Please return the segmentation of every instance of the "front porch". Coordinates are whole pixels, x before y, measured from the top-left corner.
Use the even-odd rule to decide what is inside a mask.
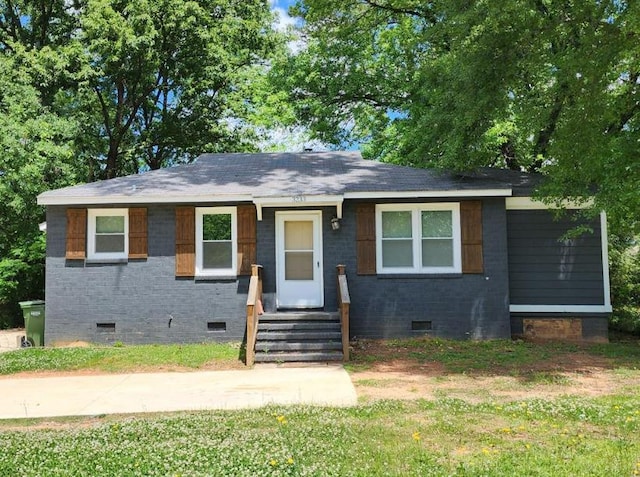
[[[257,362],[306,362],[349,361],[349,314],[350,300],[345,265],[337,265],[337,282],[338,312],[330,312],[301,310],[294,312],[264,313],[262,293],[263,289],[262,266],[253,264],[247,302],[246,364],[250,366]]]

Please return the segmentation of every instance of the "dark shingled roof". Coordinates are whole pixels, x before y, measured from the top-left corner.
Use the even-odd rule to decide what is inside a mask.
[[[528,176],[516,177],[508,171],[481,172],[471,175],[450,174],[427,169],[419,169],[367,160],[362,158],[359,152],[307,152],[303,153],[203,154],[193,164],[181,165],[164,169],[45,192],[39,196],[39,203],[46,204],[82,203],[91,204],[93,200],[104,204],[110,197],[116,202],[174,202],[202,196],[204,201],[223,196],[226,200],[293,196],[338,195],[357,193],[391,193],[395,192],[501,190],[500,195],[508,195],[512,185],[519,188],[526,181]]]

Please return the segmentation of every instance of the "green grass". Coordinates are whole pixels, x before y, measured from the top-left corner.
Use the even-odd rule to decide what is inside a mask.
[[[631,476],[640,471],[640,397],[636,389],[633,394],[596,398],[571,398],[527,400],[498,404],[488,401],[473,405],[461,400],[412,401],[408,402],[384,401],[348,409],[298,407],[160,415],[65,420],[42,423],[15,421],[0,421],[0,475],[47,476],[95,475],[108,476],[400,476],[494,476],[517,475],[557,476]]]
[[[198,369],[213,362],[220,366],[233,366],[239,364],[240,347],[239,343],[209,343],[203,344],[119,346],[114,347],[96,346],[72,348],[31,348],[0,354],[0,374],[11,374],[21,372],[90,370],[104,372],[131,372],[141,369],[185,368]]]

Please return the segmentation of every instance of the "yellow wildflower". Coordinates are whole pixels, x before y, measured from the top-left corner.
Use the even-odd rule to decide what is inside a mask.
[[[289,457],[287,461],[287,462],[289,465],[293,465],[294,463],[294,459],[291,457]]]
[[[277,417],[278,422],[281,424],[286,424],[287,422],[286,417],[283,415],[281,415]]]
[[[278,465],[278,461],[274,459],[271,459],[269,463],[270,465],[274,467]]]

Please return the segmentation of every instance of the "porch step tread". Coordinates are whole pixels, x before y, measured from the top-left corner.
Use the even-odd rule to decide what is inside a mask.
[[[339,314],[336,312],[322,312],[287,312],[265,313],[260,316],[260,321],[301,321],[299,320],[308,321],[332,321],[339,320]]]
[[[341,327],[340,323],[337,321],[322,321],[318,322],[314,321],[294,321],[290,322],[274,321],[264,321],[260,320],[258,326],[258,331],[263,331],[270,330],[277,331],[300,330],[321,330],[340,331]]]
[[[295,342],[289,341],[285,342],[281,341],[261,341],[256,344],[256,352],[266,352],[268,353],[278,351],[342,351],[342,343],[338,341],[307,341]]]
[[[264,341],[287,340],[291,341],[300,340],[341,340],[341,332],[339,331],[334,332],[326,331],[305,331],[307,330],[298,331],[292,330],[294,331],[259,331],[257,337],[257,341]]]
[[[311,352],[307,353],[299,352],[275,352],[273,353],[257,353],[255,357],[255,361],[264,363],[269,362],[292,362],[343,361],[343,352]]]

